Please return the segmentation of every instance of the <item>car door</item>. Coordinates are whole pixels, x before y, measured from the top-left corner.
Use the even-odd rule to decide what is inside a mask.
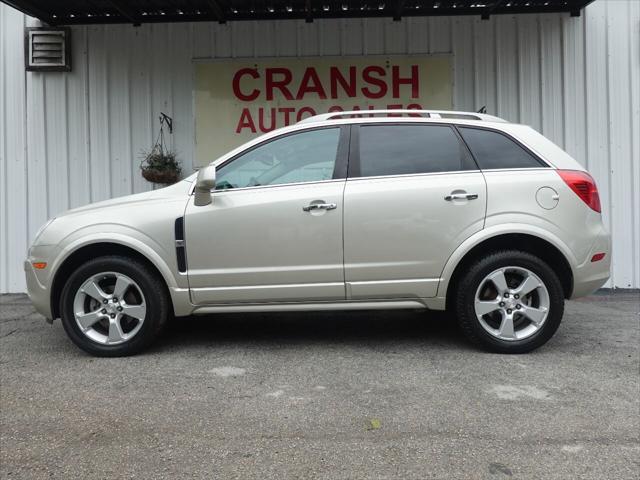
[[[195,304],[289,302],[335,300],[345,300],[343,260],[343,199],[348,149],[348,128],[342,127],[305,129],[271,139],[235,157],[216,170],[217,179],[211,205],[195,206],[192,197],[187,207],[185,217],[185,241],[191,299]]]
[[[348,176],[344,198],[344,233],[345,279],[348,299],[401,298],[423,298],[436,296],[440,276],[449,255],[469,236],[483,228],[486,204],[486,187],[484,178],[452,125],[413,122],[393,124],[388,123],[364,124],[352,128],[351,151]]]

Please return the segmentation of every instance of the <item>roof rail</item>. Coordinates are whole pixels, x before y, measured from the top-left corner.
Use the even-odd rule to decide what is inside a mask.
[[[387,109],[385,110],[363,110],[341,111],[325,113],[306,118],[296,123],[299,124],[320,122],[346,116],[351,116],[356,118],[365,117],[363,118],[373,117],[377,115],[392,116],[406,115],[437,119],[439,118],[448,119],[473,120],[508,123],[504,119],[490,115],[473,112],[434,110],[402,109]]]

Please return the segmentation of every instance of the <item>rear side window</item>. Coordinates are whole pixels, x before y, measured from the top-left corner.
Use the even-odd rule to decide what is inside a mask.
[[[534,156],[508,137],[500,133],[488,130],[462,127],[459,127],[459,131],[470,149],[476,161],[481,169],[528,168],[537,168],[545,166]]]
[[[377,176],[411,174],[464,170],[475,168],[468,157],[462,144],[451,127],[439,125],[360,125],[359,130],[359,171],[352,172],[351,176]]]

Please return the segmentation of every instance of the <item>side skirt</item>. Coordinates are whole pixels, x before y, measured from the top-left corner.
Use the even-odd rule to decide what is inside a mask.
[[[341,302],[292,303],[248,304],[222,305],[211,305],[195,307],[192,314],[197,315],[216,313],[249,312],[278,312],[301,311],[328,311],[351,310],[382,310],[405,309],[429,309],[427,299],[413,299],[409,300],[367,301]]]

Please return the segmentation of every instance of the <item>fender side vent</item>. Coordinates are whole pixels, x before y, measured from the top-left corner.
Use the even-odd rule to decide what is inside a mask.
[[[184,217],[180,217],[175,220],[174,228],[175,232],[176,255],[177,261],[178,271],[182,273],[186,273],[186,250],[184,238]]]

